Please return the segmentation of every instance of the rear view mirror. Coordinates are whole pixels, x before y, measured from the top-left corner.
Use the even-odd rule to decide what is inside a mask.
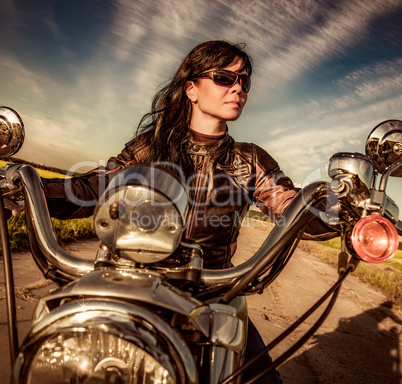
[[[390,166],[402,159],[402,121],[398,120],[388,120],[381,123],[374,128],[369,135],[366,141],[366,154],[371,158],[376,169],[381,174]],[[391,176],[402,177],[402,166],[391,172]]]
[[[12,109],[8,107],[0,107],[0,157],[5,157],[10,156],[18,152],[22,145],[24,141],[25,135],[24,126],[22,120],[18,114]]]

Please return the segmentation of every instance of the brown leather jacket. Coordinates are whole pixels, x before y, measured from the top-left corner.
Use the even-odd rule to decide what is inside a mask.
[[[236,142],[228,135],[219,141],[207,143],[197,142],[189,135],[185,140],[185,147],[194,165],[194,175],[187,183],[190,199],[190,207],[184,239],[198,242],[204,249],[204,267],[209,268],[224,268],[230,265],[230,261],[235,251],[242,220],[247,212],[250,204],[254,204],[275,221],[284,211],[298,191],[294,187],[292,182],[280,169],[277,163],[265,150],[254,144]],[[67,189],[70,195],[79,199],[81,205],[76,205],[68,195],[62,181],[55,179],[44,181],[45,193],[52,216],[61,218],[90,216],[93,212],[94,204],[102,192],[112,174],[125,167],[140,163],[143,151],[137,145],[133,139],[118,156],[109,159],[107,171],[96,170],[72,180]],[[317,230],[318,238],[326,238],[320,234],[326,231],[321,229]]]

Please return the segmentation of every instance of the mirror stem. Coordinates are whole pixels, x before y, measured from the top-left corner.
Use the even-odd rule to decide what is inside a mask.
[[[391,175],[391,173],[398,169],[398,168],[402,166],[402,159],[399,159],[399,160],[388,167],[384,172],[381,178],[379,188],[379,192],[385,192],[385,191],[389,176]]]

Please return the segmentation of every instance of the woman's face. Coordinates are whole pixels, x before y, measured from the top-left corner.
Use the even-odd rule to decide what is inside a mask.
[[[190,81],[185,91],[192,103],[192,121],[195,119],[201,119],[205,122],[212,121],[218,122],[225,125],[227,121],[233,121],[239,118],[247,100],[247,94],[242,90],[242,86],[237,82],[231,86],[223,86],[215,84],[211,78],[205,77]],[[246,74],[245,70],[239,71],[243,64],[241,60],[237,60],[223,69],[242,74]]]

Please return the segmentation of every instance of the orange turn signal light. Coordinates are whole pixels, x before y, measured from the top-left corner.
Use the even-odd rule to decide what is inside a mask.
[[[377,263],[384,262],[392,258],[395,254],[399,245],[399,237],[396,229],[392,222],[384,217],[371,215],[363,218],[358,221],[352,232],[351,241],[354,249],[359,257],[364,261],[372,263]]]

